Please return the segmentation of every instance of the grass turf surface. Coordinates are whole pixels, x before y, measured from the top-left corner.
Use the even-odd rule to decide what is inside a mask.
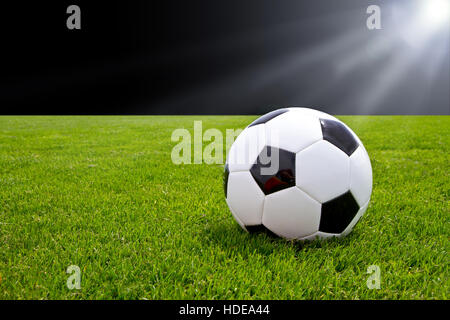
[[[193,132],[193,120],[203,120],[203,128],[243,128],[256,117],[243,116],[180,117],[0,117],[0,298],[5,299],[199,299],[420,299],[449,298],[449,163],[450,117],[339,116],[359,135],[370,155],[374,174],[374,185],[371,203],[365,215],[348,237],[324,242],[314,242],[303,245],[270,238],[263,234],[250,235],[241,230],[232,217],[225,202],[222,187],[222,165],[174,165],[171,161],[171,132],[183,126]],[[368,265],[377,264],[381,270],[381,290],[369,290],[366,285]],[[81,290],[67,290],[68,265],[79,265],[82,275]]]

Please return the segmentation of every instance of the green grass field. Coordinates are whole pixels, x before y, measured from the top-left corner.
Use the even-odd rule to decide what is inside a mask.
[[[193,131],[193,120],[203,120],[203,128],[243,128],[256,117],[247,116],[143,117],[0,117],[0,299],[449,299],[450,163],[450,116],[394,116],[340,116],[359,136],[370,154],[374,175],[372,200],[366,214],[347,238],[301,244],[271,238],[263,234],[248,234],[241,230],[228,211],[222,187],[223,165],[175,165],[171,162],[172,130],[183,127]],[[377,264],[381,270],[381,289],[372,291],[366,287],[367,267]],[[80,290],[68,290],[66,268],[71,265],[80,266],[82,275]]]

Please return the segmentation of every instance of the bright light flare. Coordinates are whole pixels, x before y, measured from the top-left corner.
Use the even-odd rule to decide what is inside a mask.
[[[424,21],[422,21],[428,25],[426,26],[433,27],[439,27],[449,22],[450,18],[450,0],[424,0],[423,6],[421,12]]]

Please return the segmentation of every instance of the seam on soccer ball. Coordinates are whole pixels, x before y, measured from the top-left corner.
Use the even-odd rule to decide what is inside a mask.
[[[302,148],[297,151],[293,152],[294,153],[296,154],[305,150],[310,147],[314,144],[318,142],[323,141],[323,135],[321,132],[321,135],[322,137],[309,144],[305,147]]]
[[[322,204],[322,202],[318,200],[307,192],[297,185],[294,186],[297,187],[300,191],[304,193],[308,196],[313,200],[320,204],[321,206]]]

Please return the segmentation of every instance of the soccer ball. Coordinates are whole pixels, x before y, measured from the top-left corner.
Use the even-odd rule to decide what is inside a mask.
[[[265,231],[290,240],[302,240],[323,239],[334,236],[338,237],[347,235],[365,212],[368,206],[372,190],[372,171],[369,156],[361,141],[351,129],[335,117],[322,112],[306,108],[285,108],[273,111],[257,119],[244,129],[230,148],[225,166],[224,183],[226,201],[233,216],[242,228],[249,232]]]

